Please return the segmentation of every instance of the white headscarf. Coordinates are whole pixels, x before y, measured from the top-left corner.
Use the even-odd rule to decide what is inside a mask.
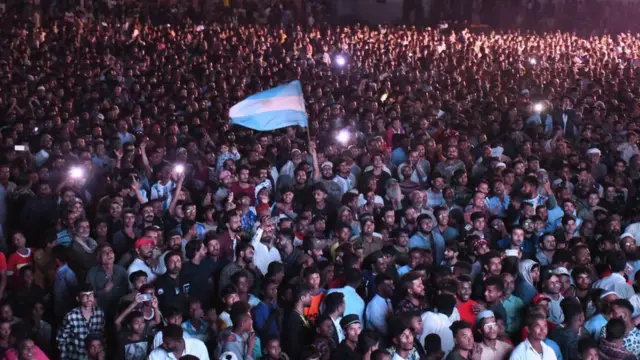
[[[532,260],[528,259],[521,261],[519,265],[519,271],[524,280],[531,285],[534,286],[533,281],[531,277],[531,271],[534,266],[538,265],[538,263]]]

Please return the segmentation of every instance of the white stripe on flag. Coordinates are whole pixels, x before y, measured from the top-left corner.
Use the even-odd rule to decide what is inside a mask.
[[[278,97],[263,99],[247,99],[233,106],[230,110],[229,114],[231,118],[248,116],[266,112],[286,110],[291,110],[305,112],[305,108],[304,99],[300,96],[280,96]]]

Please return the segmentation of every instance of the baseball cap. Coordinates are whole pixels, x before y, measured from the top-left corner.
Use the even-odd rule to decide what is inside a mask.
[[[556,275],[563,275],[570,276],[570,274],[568,270],[564,267],[559,267],[555,269],[553,273]]]
[[[478,322],[482,320],[483,319],[491,317],[495,317],[495,314],[490,310],[485,310],[480,312],[479,312],[476,317],[476,321]]]
[[[360,322],[359,317],[354,314],[350,314],[343,317],[340,322],[340,326],[344,329],[353,324],[359,324]]]
[[[548,296],[541,294],[537,294],[533,299],[533,303],[536,304],[538,304],[544,301],[546,301],[550,302],[551,300]]]
[[[155,241],[151,238],[147,237],[142,237],[135,241],[134,248],[137,249],[143,246],[148,245],[155,245]]]

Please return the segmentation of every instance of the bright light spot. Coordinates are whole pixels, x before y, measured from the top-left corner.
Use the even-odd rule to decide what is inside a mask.
[[[183,173],[184,171],[184,166],[180,164],[174,167],[174,171],[177,173]]]
[[[73,167],[72,169],[71,167],[70,174],[71,178],[77,179],[82,177],[83,176],[83,172],[82,168],[78,167]]]
[[[544,109],[544,107],[542,103],[538,103],[534,105],[534,111],[537,113],[541,113]]]
[[[535,58],[531,58],[530,60],[529,58],[529,61],[531,65],[535,65],[537,64],[537,60]]]
[[[351,134],[350,136],[350,132],[344,129],[338,133],[336,138],[338,142],[343,143],[341,144],[346,144],[349,142]]]
[[[339,54],[336,58],[336,64],[341,67],[344,67],[342,66],[346,65],[346,60],[344,56],[340,55]]]

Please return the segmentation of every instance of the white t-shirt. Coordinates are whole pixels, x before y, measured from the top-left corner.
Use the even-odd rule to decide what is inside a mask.
[[[141,270],[145,272],[147,275],[147,283],[153,283],[155,280],[157,276],[155,271],[148,266],[144,261],[138,258],[136,258],[131,264],[128,269],[128,275],[130,275],[134,272]],[[132,285],[130,282],[129,284],[132,289]]]
[[[153,342],[153,349],[155,349],[159,347],[163,344],[163,336],[162,331],[158,331],[154,337]],[[183,333],[183,338],[186,342],[186,340],[191,338],[191,337],[188,333],[184,332]]]
[[[193,355],[201,360],[210,360],[209,355],[207,349],[205,345],[202,341],[196,339],[190,338],[184,340],[185,348],[181,356],[189,355]],[[158,348],[153,350],[149,356],[147,360],[177,360],[173,354],[168,352],[162,348]]]

